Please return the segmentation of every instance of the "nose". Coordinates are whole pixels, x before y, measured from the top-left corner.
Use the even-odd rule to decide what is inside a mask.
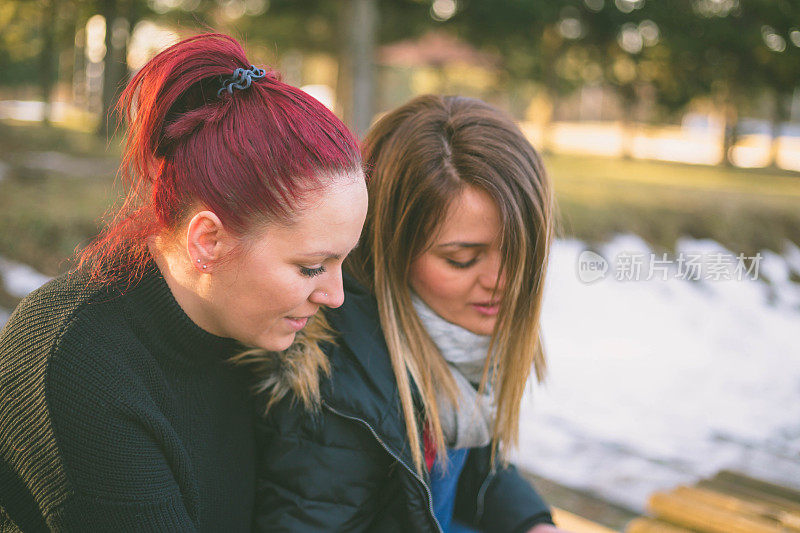
[[[499,252],[495,252],[488,256],[481,266],[483,267],[480,273],[478,279],[480,285],[487,290],[502,293],[506,281],[504,273],[501,270],[501,258]]]
[[[334,308],[340,307],[344,301],[344,294],[342,276],[340,268],[335,270],[328,276],[324,276],[325,278],[311,294],[308,300],[318,305]]]

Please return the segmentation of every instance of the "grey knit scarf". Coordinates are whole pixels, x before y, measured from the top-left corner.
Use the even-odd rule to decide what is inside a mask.
[[[417,295],[412,292],[412,301],[419,318],[444,358],[448,363],[458,388],[458,408],[454,407],[442,392],[437,394],[437,402],[440,413],[440,419],[446,443],[449,448],[462,448],[481,447],[490,444],[494,418],[495,414],[492,395],[487,384],[485,394],[479,394],[477,390],[480,382],[485,360],[488,354],[490,336],[478,335],[445,320],[434,311]]]

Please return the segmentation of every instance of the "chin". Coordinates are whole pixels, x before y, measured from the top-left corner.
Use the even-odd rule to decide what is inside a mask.
[[[258,347],[268,351],[278,352],[286,350],[291,346],[295,339],[295,334],[291,333],[283,336],[270,336],[260,340],[256,343]]]
[[[488,320],[479,320],[474,322],[470,325],[464,328],[478,335],[486,335],[484,336],[492,335],[497,320],[493,318]]]
[[[494,327],[493,326],[491,327],[485,327],[469,328],[471,332],[476,334],[479,335],[488,336],[492,335],[493,331],[494,331]]]

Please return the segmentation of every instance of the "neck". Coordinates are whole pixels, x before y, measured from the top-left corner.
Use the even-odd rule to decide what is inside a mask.
[[[208,287],[210,275],[197,272],[186,256],[179,251],[169,250],[161,239],[156,238],[148,242],[149,251],[179,306],[196,325],[207,332],[220,337],[228,337],[215,317],[208,294]]]

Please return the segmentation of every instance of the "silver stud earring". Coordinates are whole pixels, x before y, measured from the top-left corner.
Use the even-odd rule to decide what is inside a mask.
[[[202,265],[202,268],[205,269],[207,268],[207,265],[203,264],[205,265]]]
[[[198,262],[196,263],[201,263],[201,259],[198,258],[196,261]]]

